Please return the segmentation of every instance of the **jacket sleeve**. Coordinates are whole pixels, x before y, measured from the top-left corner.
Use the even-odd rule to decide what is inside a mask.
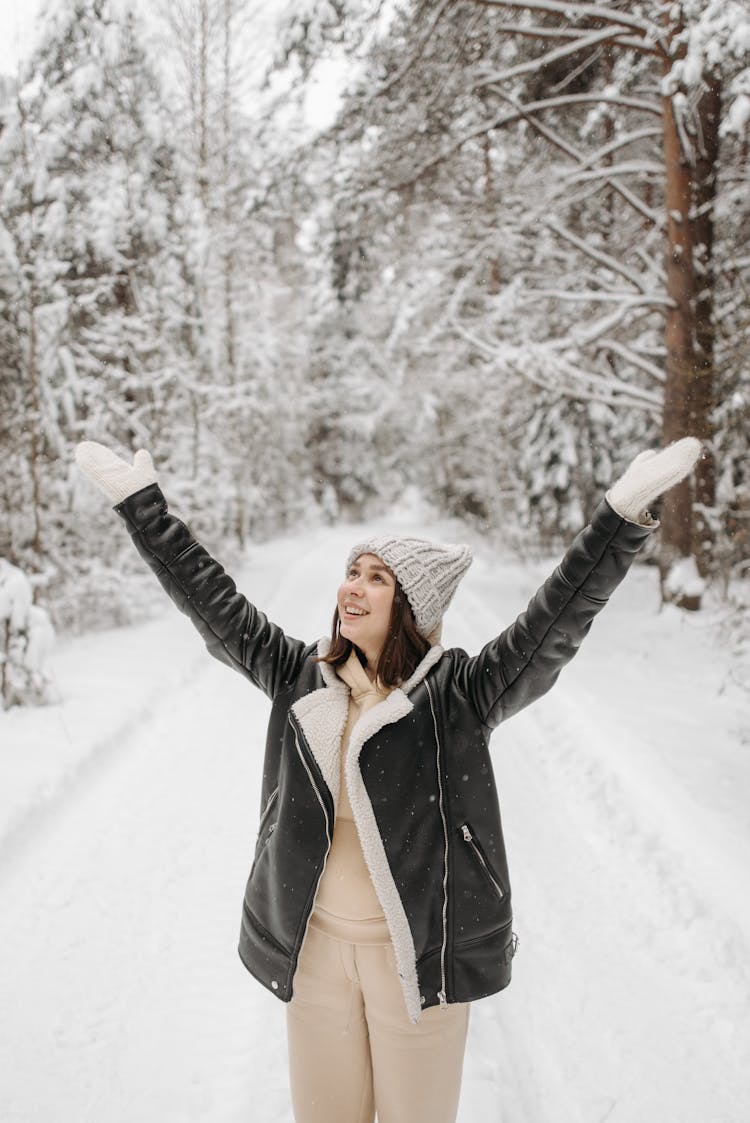
[[[288,637],[237,591],[234,583],[224,570],[194,538],[186,525],[168,512],[167,503],[158,485],[152,484],[130,496],[114,508],[126,524],[137,549],[177,607],[191,619],[213,656],[242,673],[271,698],[297,677],[306,647],[302,642]]]
[[[575,655],[596,616],[624,577],[638,552],[655,527],[632,523],[618,515],[604,499],[598,506],[590,524],[577,535],[559,565],[532,598],[527,608],[513,624],[486,645],[476,657],[469,659],[457,670],[460,688],[471,700],[485,725],[494,727],[546,693],[555,682],[561,670]]]

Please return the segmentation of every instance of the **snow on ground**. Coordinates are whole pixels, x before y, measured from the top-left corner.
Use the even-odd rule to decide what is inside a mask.
[[[4,1123],[189,1123],[291,1123],[285,1065],[284,1006],[247,975],[236,954],[242,892],[254,846],[267,701],[244,680],[210,659],[187,622],[171,606],[147,624],[87,636],[59,645],[53,664],[61,704],[0,715],[0,992],[0,1115]],[[509,848],[520,946],[510,989],[473,1007],[459,1123],[743,1123],[750,1118],[750,821],[750,704],[735,682],[711,616],[659,611],[655,572],[642,567],[630,575],[553,691],[495,735],[494,750]],[[327,630],[342,560],[364,528],[346,527],[291,536],[252,549],[240,585],[290,633],[311,639]],[[447,618],[445,640],[474,650],[518,613],[550,567],[495,557],[482,546]],[[409,530],[449,540],[466,533],[444,522]]]

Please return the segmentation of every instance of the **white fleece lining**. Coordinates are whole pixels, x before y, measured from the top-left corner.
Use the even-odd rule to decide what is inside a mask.
[[[291,708],[301,727],[314,758],[331,793],[335,813],[339,799],[341,738],[348,714],[349,698],[349,689],[329,664],[319,663],[319,667],[325,685],[297,700]],[[327,636],[318,641],[318,656],[323,658],[327,653],[331,643]]]
[[[414,943],[404,908],[389,866],[371,802],[367,794],[359,765],[359,755],[365,742],[386,725],[400,720],[413,710],[413,706],[402,690],[397,689],[361,717],[351,732],[344,772],[350,801],[365,860],[377,895],[383,909],[391,937],[408,1016],[413,1023],[419,1020],[421,1008]]]
[[[314,758],[331,793],[335,813],[338,805],[341,769],[341,740],[349,710],[349,689],[341,680],[337,680],[338,685],[318,689],[297,700],[291,708],[301,727]]]
[[[414,943],[404,908],[389,866],[371,802],[367,794],[359,765],[359,756],[365,743],[386,725],[399,721],[414,709],[407,696],[441,657],[444,649],[436,644],[428,651],[408,681],[362,715],[352,729],[344,773],[349,797],[366,864],[388,925],[408,1015],[412,1022],[420,1021],[421,1009]],[[337,806],[340,780],[341,738],[348,714],[349,690],[328,664],[320,663],[325,686],[296,701],[292,709],[303,730],[306,740]],[[318,645],[318,656],[325,656],[330,642],[323,638]]]

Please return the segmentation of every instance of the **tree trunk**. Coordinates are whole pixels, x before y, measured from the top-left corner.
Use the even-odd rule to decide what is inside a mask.
[[[223,19],[222,143],[223,241],[223,287],[225,330],[225,349],[228,379],[233,386],[236,381],[236,353],[233,299],[235,265],[234,250],[231,171],[232,129],[232,34],[233,10],[232,0],[224,0]]]
[[[209,14],[207,8],[207,0],[201,0],[199,12],[198,75],[198,107],[199,189],[204,208],[208,206],[209,171],[208,166],[208,88]]]
[[[41,434],[41,414],[38,381],[37,356],[38,345],[36,312],[38,303],[35,274],[36,265],[34,240],[35,228],[35,205],[33,187],[32,156],[27,145],[27,116],[20,97],[18,103],[21,120],[22,157],[25,179],[25,212],[30,234],[25,253],[21,250],[19,257],[27,267],[29,279],[28,290],[28,343],[26,365],[29,392],[30,414],[29,420],[30,438],[29,461],[32,486],[32,506],[34,529],[32,546],[37,566],[42,569],[41,492],[40,480]]]
[[[712,76],[706,76],[706,88],[697,107],[698,127],[693,230],[694,250],[694,267],[697,284],[695,307],[696,329],[696,365],[689,388],[688,419],[689,432],[703,441],[705,450],[695,469],[694,484],[696,505],[692,549],[701,575],[707,575],[711,569],[713,537],[710,514],[715,502],[716,478],[715,461],[711,445],[714,431],[713,412],[715,403],[714,354],[715,330],[714,307],[715,272],[713,258],[714,224],[714,209],[717,190],[719,150],[719,127],[721,119],[721,80]]]
[[[494,208],[494,188],[492,170],[490,140],[490,133],[485,133],[483,139],[483,162],[485,197],[487,204],[488,215],[492,216]],[[487,289],[488,295],[497,295],[500,290],[501,279],[498,256],[491,251]]]
[[[662,426],[662,444],[666,445],[689,434],[689,392],[697,368],[695,344],[695,288],[691,218],[692,188],[692,171],[687,154],[682,149],[672,96],[664,96],[663,101],[663,139],[665,170],[665,197],[667,216],[666,288],[670,303],[666,312],[666,361]],[[692,597],[690,605],[680,595],[668,592],[666,581],[670,569],[681,558],[690,557],[692,552],[692,504],[690,483],[687,479],[666,493],[661,514],[662,527],[659,565],[664,599],[676,601],[686,607],[699,608]],[[670,70],[671,61],[665,59],[665,74]]]

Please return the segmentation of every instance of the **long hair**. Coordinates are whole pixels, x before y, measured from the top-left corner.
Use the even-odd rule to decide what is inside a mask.
[[[375,676],[385,686],[391,688],[398,686],[410,677],[430,647],[429,643],[418,631],[410,605],[399,583],[395,580],[395,588],[387,635],[379,656]],[[354,646],[352,641],[341,635],[339,614],[337,605],[333,617],[331,641],[328,653],[317,661],[327,663],[335,668],[345,664]]]

